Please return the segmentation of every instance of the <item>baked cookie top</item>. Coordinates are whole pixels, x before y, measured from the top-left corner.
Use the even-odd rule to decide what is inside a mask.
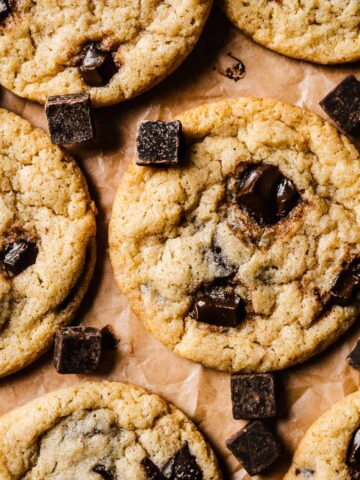
[[[52,392],[13,411],[0,418],[0,424],[3,433],[0,440],[0,474],[2,479],[10,480],[18,478],[36,480],[50,479],[73,480],[100,479],[145,480],[149,478],[162,478],[147,476],[145,466],[164,470],[164,478],[193,478],[197,480],[218,480],[222,478],[213,452],[192,423],[184,414],[161,398],[140,388],[120,383],[98,382],[88,382],[73,387]],[[191,467],[193,476],[188,473]],[[175,471],[177,475],[169,477]]]
[[[262,45],[288,56],[323,64],[335,64],[360,60],[360,5],[358,0],[322,0],[318,2],[311,0],[304,1],[298,0],[249,0],[245,2],[238,0],[219,0],[220,4],[231,21],[246,34]]]
[[[211,8],[212,0],[116,0],[110,1],[104,0],[68,0],[61,2],[50,0],[16,0],[11,2],[11,11],[0,24],[0,83],[19,96],[44,103],[48,95],[79,93],[90,91],[93,106],[110,105],[130,98],[153,86],[174,70],[189,53],[194,46],[201,32]],[[102,67],[106,86],[89,86],[84,80],[79,69],[87,48],[95,45],[110,56]],[[92,51],[87,58],[86,65],[101,63],[101,51]],[[114,59],[115,65],[109,65]]]
[[[270,371],[284,368],[303,361],[323,349],[343,333],[354,321],[359,312],[359,304],[354,301],[359,288],[360,224],[360,157],[355,147],[331,125],[310,112],[273,100],[243,98],[205,105],[189,111],[180,116],[187,145],[185,159],[180,167],[164,168],[140,167],[131,163],[120,184],[114,204],[110,226],[110,254],[117,282],[128,297],[134,310],[158,339],[181,356],[210,367],[228,371]],[[207,324],[221,322],[227,304],[243,306],[244,312],[234,327]],[[217,302],[225,308],[211,309]]]
[[[95,207],[89,196],[85,179],[74,161],[59,148],[51,144],[49,137],[42,131],[34,128],[26,121],[14,114],[0,109],[0,347],[0,375],[4,376],[28,364],[36,358],[50,345],[55,329],[71,320],[89,284],[95,261]]]
[[[359,434],[356,440],[356,434],[360,426],[360,393],[356,392],[348,396],[336,404],[319,418],[309,429],[295,453],[289,472],[285,475],[284,480],[330,480],[334,479],[349,480],[353,478],[359,478],[360,469],[359,456]],[[357,459],[354,463],[354,454],[355,450]]]

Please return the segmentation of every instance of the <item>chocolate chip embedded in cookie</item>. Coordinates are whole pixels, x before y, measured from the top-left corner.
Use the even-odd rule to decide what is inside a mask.
[[[278,412],[275,379],[274,375],[270,374],[233,374],[231,377],[231,393],[234,419],[263,419],[275,417]]]
[[[89,94],[79,94],[71,94],[60,96],[52,96],[48,97],[45,107],[52,143],[65,145],[73,143],[79,143],[91,140],[94,136],[94,129],[91,111],[91,103]]]
[[[80,66],[79,65],[79,70],[86,84],[90,86],[98,87],[107,85],[118,70],[118,68],[115,62],[113,53],[102,50],[95,44],[93,43],[86,46]]]
[[[272,225],[290,213],[299,200],[299,195],[292,181],[284,177],[278,168],[272,165],[251,165],[246,168],[240,179],[237,194],[237,201],[249,214],[252,218],[261,225]]]
[[[127,479],[132,480],[221,480],[222,476],[211,448],[191,421],[180,411],[160,397],[137,387],[120,383],[102,381],[81,383],[69,388],[54,391],[0,418],[0,429],[7,433],[0,445],[0,464],[4,466],[6,461],[15,467],[8,471],[7,479],[52,477],[60,479],[82,479],[95,478],[107,480]],[[30,463],[16,462],[20,455],[32,459]],[[171,464],[171,473],[162,473]],[[34,451],[33,442],[38,446]]]
[[[137,165],[146,166],[169,166],[178,164],[180,155],[182,130],[181,123],[175,120],[166,122],[160,121],[149,121],[141,123],[139,127],[136,141],[137,151]]]
[[[226,446],[240,462],[246,471],[252,476],[262,472],[273,464],[275,460],[279,458],[281,453],[281,446],[279,442],[268,427],[262,421],[255,421],[246,425],[244,428],[227,440]]]
[[[38,253],[38,248],[36,242],[25,239],[18,239],[6,245],[0,254],[0,262],[1,268],[7,278],[12,278],[18,275],[29,267],[35,263]]]
[[[110,255],[117,282],[128,296],[135,311],[154,335],[180,356],[223,371],[260,373],[278,370],[303,361],[322,350],[347,330],[360,314],[360,304],[357,300],[358,276],[355,259],[360,258],[360,156],[356,148],[330,124],[310,112],[272,100],[246,98],[207,104],[178,116],[183,128],[185,161],[174,168],[139,168],[133,161],[123,177],[115,199],[110,226]]]
[[[345,132],[350,133],[360,129],[360,83],[354,75],[349,75],[333,90],[320,102],[320,105],[336,124]]]
[[[1,22],[7,17],[11,10],[8,0],[0,0],[0,22]]]

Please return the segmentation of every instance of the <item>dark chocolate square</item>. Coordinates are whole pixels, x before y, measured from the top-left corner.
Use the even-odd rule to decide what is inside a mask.
[[[257,474],[263,471],[271,465],[281,455],[281,445],[269,428],[261,421],[257,420],[248,424],[241,430],[226,441],[226,446],[240,462],[248,473],[252,476]]]
[[[203,295],[194,303],[194,314],[197,321],[211,325],[232,328],[234,328],[239,325],[245,316],[244,303],[242,299],[234,295],[229,295],[223,298],[215,298]]]
[[[203,475],[194,455],[193,456],[191,452],[187,443],[180,449],[168,463],[168,464],[164,471],[171,471],[170,479],[194,480],[203,480]]]
[[[0,0],[0,22],[4,20],[8,15],[10,12],[10,6],[7,0]]]
[[[68,144],[85,142],[94,138],[94,130],[91,113],[91,106],[90,95],[87,93],[76,94],[49,96],[45,107],[52,143],[57,144]]]
[[[234,419],[265,419],[277,416],[277,405],[275,379],[274,375],[266,373],[264,374],[233,374],[231,378],[231,391],[233,414]]]
[[[36,243],[26,239],[18,239],[6,245],[4,249],[0,254],[0,265],[6,277],[10,279],[18,275],[35,263],[38,253],[38,248]]]
[[[137,152],[137,165],[144,166],[167,166],[179,164],[181,146],[182,124],[178,121],[147,121],[140,124],[138,131],[136,142]]]
[[[319,103],[323,109],[345,133],[349,133],[359,129],[360,127],[360,83],[354,75],[349,75]]]
[[[355,369],[360,371],[360,340],[358,340],[355,345],[353,349],[350,353],[347,358],[349,365]]]
[[[90,327],[78,326],[76,327],[63,327],[57,330],[55,338],[54,357],[54,366],[58,373],[65,374],[86,374],[95,372],[99,368],[101,356],[102,336],[100,330]]]

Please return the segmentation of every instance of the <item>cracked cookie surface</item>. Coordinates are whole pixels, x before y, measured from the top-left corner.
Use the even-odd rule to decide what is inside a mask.
[[[334,479],[349,480],[353,478],[358,478],[360,468],[358,467],[357,476],[352,474],[351,467],[348,462],[350,446],[355,432],[360,428],[360,393],[356,392],[346,397],[337,403],[320,417],[309,429],[300,443],[294,455],[293,461],[289,471],[285,476],[283,480],[332,480]]]
[[[310,112],[273,100],[243,98],[201,106],[180,116],[187,145],[186,158],[181,167],[162,169],[139,167],[131,163],[121,182],[115,199],[110,226],[110,253],[115,276],[121,288],[128,297],[134,310],[158,339],[181,356],[210,367],[228,371],[270,371],[284,368],[303,361],[326,347],[343,333],[355,320],[359,312],[359,304],[353,296],[342,307],[332,300],[334,284],[342,295],[342,273],[360,253],[360,156],[354,146],[331,125]],[[299,197],[296,204],[273,224],[260,225],[238,202],[237,193],[244,169],[261,164],[277,167],[287,182],[292,182]],[[195,300],[199,294],[208,291],[210,296],[220,298],[216,291],[220,287],[223,295],[237,295],[245,304],[245,317],[233,328],[210,325],[196,320],[193,314]]]
[[[173,71],[189,53],[194,46],[201,32],[211,8],[212,0],[105,0],[36,0],[16,0],[11,3],[11,12],[0,25],[0,48],[2,52],[0,62],[0,83],[19,96],[44,103],[48,95],[60,95],[90,91],[93,106],[110,105],[130,98],[153,86]],[[113,55],[117,69],[105,86],[91,87],[86,84],[79,70],[80,57],[86,47],[92,42]]]
[[[37,358],[50,344],[57,327],[71,321],[87,289],[92,275],[96,257],[95,238],[95,207],[89,196],[85,179],[74,161],[59,148],[51,144],[49,137],[39,129],[35,129],[26,121],[12,113],[0,109],[0,330],[0,375],[4,376],[25,366]]]
[[[166,466],[172,457],[187,444],[191,453],[195,458],[204,480],[221,480],[221,475],[213,453],[193,424],[183,413],[157,395],[151,394],[140,388],[120,383],[98,382],[90,382],[53,392],[13,411],[0,418],[0,424],[3,434],[0,440],[0,474],[2,479],[10,480],[20,478],[30,480],[56,479],[67,480],[77,479],[82,480],[103,478],[97,471],[105,471],[109,473],[105,478],[128,480],[146,480],[146,475],[141,463],[144,458],[148,458],[160,469]]]
[[[360,5],[358,0],[298,0],[219,0],[220,4],[231,21],[246,34],[262,45],[288,56],[324,64],[332,64],[356,61],[360,59]]]

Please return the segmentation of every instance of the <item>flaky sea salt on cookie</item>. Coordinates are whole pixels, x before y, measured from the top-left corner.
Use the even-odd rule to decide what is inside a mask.
[[[187,145],[176,166],[139,166],[131,162],[120,184],[114,204],[110,226],[110,253],[116,280],[129,299],[134,310],[156,337],[180,356],[220,370],[249,372],[278,370],[303,361],[325,348],[349,328],[359,314],[358,296],[360,284],[360,157],[355,147],[331,125],[310,112],[273,100],[243,98],[205,105],[180,115],[182,134]]]

